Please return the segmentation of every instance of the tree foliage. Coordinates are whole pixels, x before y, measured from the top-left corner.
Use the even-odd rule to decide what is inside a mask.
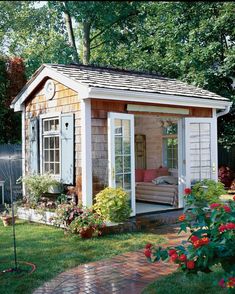
[[[229,98],[231,102],[235,100],[235,94],[231,77],[235,77],[235,31],[234,27],[235,19],[235,4],[231,2],[177,2],[125,1],[121,2],[109,1],[46,1],[43,6],[39,6],[36,1],[5,1],[0,3],[0,41],[3,53],[12,56],[21,56],[25,62],[27,77],[31,74],[43,63],[70,63],[74,61],[86,64],[104,65],[128,69],[134,69],[160,73],[166,76],[179,79]],[[220,142],[230,145],[235,143],[234,114],[219,119],[219,132]]]
[[[16,58],[8,59],[1,57],[0,62],[0,122],[1,120],[0,129],[0,143],[16,143],[20,142],[21,138],[21,123],[20,114],[16,113],[11,109],[10,110],[10,105],[12,100],[25,84],[26,80],[24,72],[24,66],[23,62],[21,58]]]

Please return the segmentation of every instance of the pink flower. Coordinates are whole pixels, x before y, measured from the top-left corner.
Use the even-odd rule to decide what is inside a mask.
[[[219,203],[212,203],[210,206],[211,209],[213,209],[217,208],[221,206]]]
[[[223,288],[225,288],[225,280],[222,278],[218,283],[219,286]]]
[[[151,250],[149,249],[145,249],[144,253],[147,258],[150,258],[151,256]]]
[[[226,205],[224,205],[223,208],[225,212],[230,213],[231,211],[230,207]]]
[[[174,254],[178,253],[177,252],[175,249],[171,249],[168,251],[168,255],[171,256]]]
[[[151,243],[147,243],[145,247],[145,249],[151,249],[152,245]]]

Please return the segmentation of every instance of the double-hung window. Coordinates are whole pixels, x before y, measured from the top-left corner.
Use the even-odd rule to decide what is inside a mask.
[[[42,172],[44,173],[48,172],[51,174],[59,177],[60,175],[60,122],[59,117],[52,117],[50,118],[46,118],[42,119]]]
[[[178,147],[177,128],[177,123],[173,123],[168,126],[164,127],[163,128],[163,136],[162,134],[163,140],[163,165],[171,169],[177,169],[178,167]]]

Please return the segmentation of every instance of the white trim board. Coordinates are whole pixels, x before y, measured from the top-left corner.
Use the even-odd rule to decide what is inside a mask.
[[[89,87],[89,85],[80,82],[71,78],[67,77],[61,73],[56,70],[46,66],[42,64],[42,67],[36,72],[35,77],[33,77],[16,97],[11,105],[11,108],[14,108],[14,111],[22,111],[22,105],[28,97],[36,88],[43,80],[50,78],[55,80],[78,93],[81,99],[85,99],[90,98],[111,100],[140,102],[145,103],[163,104],[172,105],[186,106],[197,107],[204,107],[220,109],[224,109],[232,103],[227,99],[213,99],[188,96],[189,95],[176,95],[172,94],[137,91],[119,89],[96,87]]]
[[[127,107],[127,111],[142,112],[162,113],[173,114],[189,115],[189,109],[182,108],[166,107],[150,106],[146,105],[142,105],[128,104]]]

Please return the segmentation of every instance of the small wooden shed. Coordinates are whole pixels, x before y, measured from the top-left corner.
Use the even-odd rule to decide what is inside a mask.
[[[183,207],[183,189],[192,185],[195,181],[207,178],[217,179],[217,117],[228,112],[231,105],[228,99],[213,93],[174,79],[170,79],[154,74],[78,65],[43,64],[36,72],[17,96],[12,103],[13,110],[22,112],[22,128],[23,174],[49,172],[65,184],[74,185],[81,183],[83,205],[92,205],[94,195],[106,186],[122,187],[129,193],[133,214],[136,215],[136,186],[139,181],[145,182],[147,196],[153,192],[147,192],[152,183],[152,177],[162,175],[159,169],[163,167],[168,168],[167,174],[177,177],[177,192],[178,198],[174,207]],[[159,205],[162,201],[155,201]],[[162,197],[168,193],[164,192]]]

